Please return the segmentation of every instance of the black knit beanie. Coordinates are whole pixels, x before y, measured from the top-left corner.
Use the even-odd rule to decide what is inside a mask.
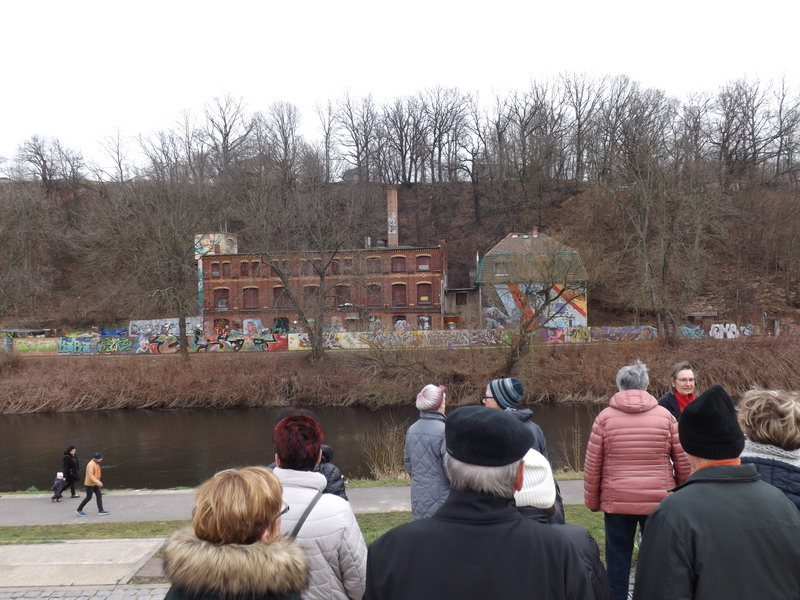
[[[707,390],[685,407],[680,417],[678,426],[681,445],[686,453],[701,458],[715,460],[738,458],[744,447],[744,435],[739,425],[733,404],[727,392],[718,384]]]

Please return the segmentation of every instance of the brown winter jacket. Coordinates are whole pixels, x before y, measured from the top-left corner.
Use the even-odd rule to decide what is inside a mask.
[[[653,396],[642,390],[627,390],[616,394],[611,398],[610,405],[598,415],[593,425],[586,452],[584,470],[584,502],[589,510],[617,514],[647,515],[655,508],[671,489],[684,482],[691,473],[689,462],[680,444],[676,420]]]
[[[84,484],[86,486],[98,486],[102,487],[102,484],[100,480],[101,476],[101,469],[100,464],[95,460],[93,459],[87,463]]]

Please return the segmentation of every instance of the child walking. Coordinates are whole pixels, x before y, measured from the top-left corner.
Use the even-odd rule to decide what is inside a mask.
[[[51,488],[54,492],[54,494],[51,498],[51,502],[60,502],[62,495],[62,491],[64,483],[64,477],[63,472],[57,472],[56,477]]]

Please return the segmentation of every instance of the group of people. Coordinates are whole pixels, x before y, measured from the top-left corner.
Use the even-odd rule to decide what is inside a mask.
[[[273,428],[275,462],[272,468],[250,467],[220,472],[198,488],[190,527],[171,535],[164,552],[165,570],[172,583],[167,600],[300,598],[309,599],[542,598],[588,600],[628,598],[632,551],[638,527],[642,537],[633,593],[635,599],[800,598],[800,417],[800,399],[794,394],[769,391],[748,391],[738,414],[724,389],[716,385],[695,397],[695,371],[685,362],[673,369],[671,393],[658,400],[648,393],[648,368],[638,360],[616,373],[617,392],[595,421],[586,451],[584,493],[587,508],[604,512],[607,572],[596,543],[585,528],[565,522],[542,430],[532,419],[531,410],[517,408],[525,395],[522,383],[512,377],[493,380],[487,386],[479,404],[447,411],[447,388],[426,384],[415,398],[421,417],[408,430],[403,458],[411,479],[412,521],[388,531],[368,548],[348,501],[329,486],[343,481],[340,473],[329,479],[322,470],[324,429],[313,415],[300,410],[281,418]]]
[[[80,481],[79,476],[80,466],[77,454],[77,448],[73,445],[69,445],[63,454],[62,463],[62,470],[57,472],[51,488],[54,492],[51,501],[60,503],[64,490],[70,489],[71,498],[80,498],[75,489],[75,484]],[[86,514],[83,509],[94,495],[100,516],[110,515],[110,511],[103,509],[101,470],[101,465],[103,458],[102,453],[96,452],[86,466],[85,471],[84,484],[86,495],[76,509],[76,514],[84,518]]]
[[[682,598],[800,598],[800,435],[800,401],[795,393],[755,390],[745,393],[738,414],[727,392],[717,384],[696,397],[696,373],[688,362],[677,363],[670,373],[671,391],[658,400],[647,392],[649,377],[647,367],[639,361],[619,369],[616,378],[618,391],[595,420],[586,451],[584,471],[584,498],[587,509],[604,512],[607,574],[613,600],[628,599],[632,555],[637,528],[642,535],[633,593],[634,599],[651,600]]]

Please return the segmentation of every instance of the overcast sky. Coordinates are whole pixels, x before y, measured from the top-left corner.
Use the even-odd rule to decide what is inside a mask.
[[[479,93],[483,99],[528,87],[529,82],[572,71],[596,76],[625,74],[646,86],[657,87],[681,99],[691,92],[714,92],[724,83],[743,77],[769,82],[785,77],[792,90],[800,89],[800,57],[796,32],[800,7],[791,1],[677,0],[668,3],[625,0],[575,0],[564,2],[533,0],[439,0],[255,1],[97,0],[57,1],[9,0],[0,6],[0,157],[12,158],[20,144],[34,135],[55,137],[90,160],[103,160],[99,142],[116,134],[133,137],[173,127],[184,109],[197,112],[216,96],[242,97],[250,111],[265,109],[279,99],[298,105],[307,135],[315,129],[314,104],[341,97],[346,89],[356,98],[372,94],[376,101],[412,94],[437,85]]]

